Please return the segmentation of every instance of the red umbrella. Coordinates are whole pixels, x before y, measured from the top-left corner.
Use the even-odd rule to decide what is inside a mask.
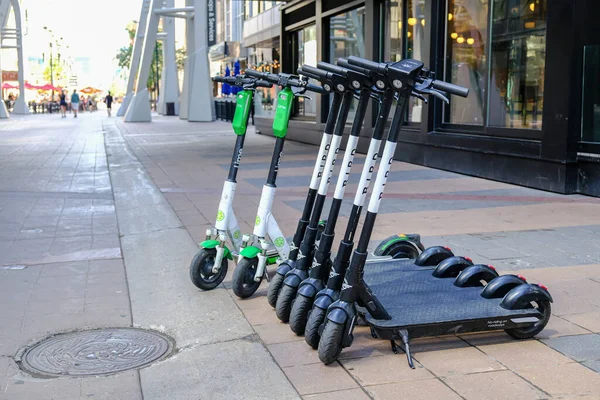
[[[3,83],[2,85],[2,89],[18,89],[18,86],[14,86],[8,83]]]

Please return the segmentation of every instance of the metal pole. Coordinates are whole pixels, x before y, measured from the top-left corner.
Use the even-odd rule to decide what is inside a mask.
[[[50,71],[51,77],[50,75],[51,81],[51,86],[53,87],[51,93],[51,104],[54,99],[54,90],[53,71],[53,55],[52,42],[50,42]]]
[[[157,111],[157,102],[159,94],[158,87],[159,74],[158,61],[158,41],[155,46],[155,77],[154,82],[155,102],[155,111]]]

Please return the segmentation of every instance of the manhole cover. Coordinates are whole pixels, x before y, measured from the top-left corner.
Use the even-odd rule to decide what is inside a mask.
[[[26,351],[22,358],[22,367],[33,374],[49,376],[81,376],[111,374],[126,370],[142,367],[168,354],[173,347],[172,341],[164,335],[154,332],[128,328],[117,328],[86,331],[57,335],[35,345]]]

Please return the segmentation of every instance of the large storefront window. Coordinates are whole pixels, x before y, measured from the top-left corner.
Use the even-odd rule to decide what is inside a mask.
[[[298,54],[298,63],[297,67],[300,67],[305,64],[313,66],[316,66],[317,62],[317,50],[316,25],[311,25],[302,29],[297,32]],[[299,98],[298,101],[299,106],[298,115],[303,116],[312,115],[316,115],[316,102]]]
[[[546,18],[547,0],[448,0],[446,40],[446,78],[454,83],[472,89],[469,97],[464,99],[453,96],[445,114],[445,121],[456,124],[528,129],[541,129],[542,121],[546,36]]]
[[[583,96],[582,109],[582,141],[587,142],[600,143],[600,46],[586,46],[584,50]]]
[[[336,15],[330,18],[330,58],[329,62],[335,64],[338,58],[342,58],[352,56],[364,57],[365,51],[364,39],[365,19],[365,8],[363,7]]]
[[[388,55],[387,58],[392,61],[399,61],[404,58],[411,58],[423,61],[425,48],[425,29],[428,29],[427,22],[424,15],[425,7],[431,7],[431,0],[396,0],[394,1],[387,1],[385,11],[388,16],[387,30],[384,39],[384,43],[387,47],[384,54]],[[421,100],[415,98],[411,98],[408,111],[408,121],[417,123],[421,121],[421,116],[423,104]]]
[[[446,40],[446,58],[448,63],[447,67],[447,78],[453,83],[466,87],[470,89],[470,96],[464,99],[453,95],[446,120],[451,123],[460,124],[484,125],[485,91],[487,72],[486,68],[488,51],[487,46],[488,18],[488,0],[448,0],[448,25]]]
[[[546,36],[546,0],[529,0],[503,1],[495,0],[492,12],[492,52],[488,115],[488,125],[503,127],[541,129],[542,121]]]

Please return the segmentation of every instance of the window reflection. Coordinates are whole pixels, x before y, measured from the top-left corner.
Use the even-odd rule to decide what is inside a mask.
[[[330,33],[330,52],[329,63],[336,64],[338,58],[346,58],[351,55],[365,58],[365,52],[364,40],[365,28],[365,7],[360,8],[332,16],[329,21]],[[355,112],[357,103],[353,101],[350,108],[349,115],[349,120]],[[334,100],[330,95],[330,101]]]
[[[492,69],[490,79],[488,125],[504,127],[542,129],[542,119],[545,59],[546,37],[546,0],[496,0],[493,5],[492,48]]]
[[[583,89],[582,120],[582,141],[589,142],[600,143],[600,46],[586,46],[584,49],[584,66]]]
[[[305,64],[317,67],[316,66],[317,62],[317,54],[316,25],[311,25],[302,29],[297,32],[298,54],[298,63],[297,67],[300,67]],[[316,115],[316,101],[307,101],[303,98],[298,98],[298,102],[299,108],[298,115],[302,116],[305,115]]]
[[[394,61],[399,61],[404,58],[412,58],[420,60],[424,59],[425,43],[425,29],[428,29],[424,14],[425,7],[431,7],[431,0],[404,0],[406,7],[406,18],[402,14],[404,4],[402,0],[386,2],[386,12],[389,17],[386,35],[384,42],[387,47],[385,54],[389,54],[389,60]],[[408,121],[413,122],[420,122],[423,104],[421,100],[411,97],[408,112]]]
[[[449,111],[445,113],[445,120],[451,123],[460,124],[483,125],[484,121],[484,110],[487,54],[488,8],[488,0],[448,0],[448,7],[446,41],[446,55],[448,62],[446,69],[447,79],[456,84],[470,89],[470,96],[465,99],[452,95]]]

